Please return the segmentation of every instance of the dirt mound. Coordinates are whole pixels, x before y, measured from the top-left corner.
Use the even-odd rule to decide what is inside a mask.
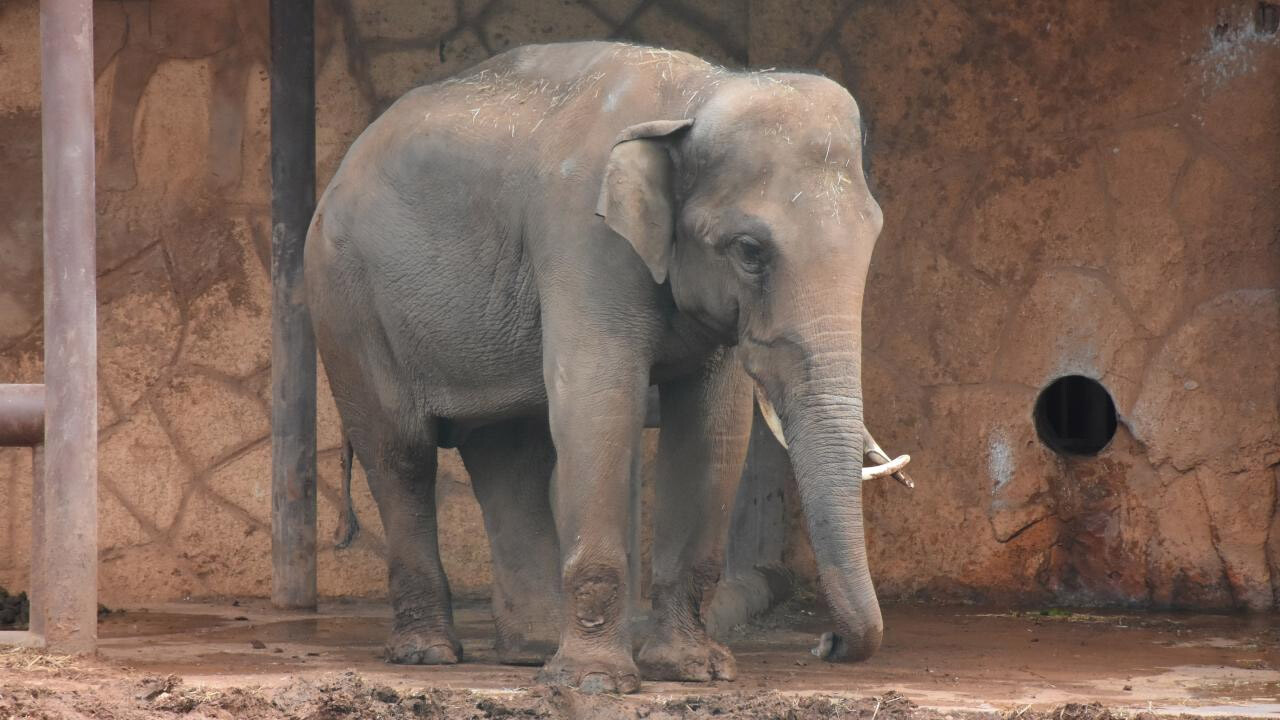
[[[220,718],[224,717],[248,720],[288,719],[327,720],[342,718],[383,718],[389,720],[413,718],[487,717],[477,711],[477,703],[470,693],[429,690],[401,692],[386,686],[370,684],[353,671],[319,678],[313,681],[298,677],[280,688],[234,688],[217,690],[183,684],[181,678],[174,676],[145,678],[137,685],[140,690],[135,697],[142,709],[198,717]]]
[[[0,717],[97,719],[108,718],[152,719],[163,718],[262,720],[337,720],[343,718],[377,718],[391,720],[418,718],[624,720],[681,720],[693,718],[755,718],[785,720],[815,720],[833,718],[858,718],[862,720],[942,720],[942,714],[921,710],[901,696],[892,693],[881,698],[857,700],[825,696],[791,697],[772,692],[695,695],[662,701],[649,701],[617,696],[590,696],[564,689],[527,689],[497,695],[438,689],[403,691],[368,683],[356,673],[348,672],[311,681],[299,678],[278,689],[250,688],[214,689],[184,685],[178,676],[151,676],[136,682],[61,689],[35,685],[20,687],[0,683]],[[1061,720],[1110,720],[1103,716],[1088,717],[1073,715]]]
[[[308,678],[297,677],[283,686],[216,688],[187,685],[176,674],[139,676],[93,664],[74,665],[69,658],[16,650],[4,655],[0,668],[11,671],[0,680],[0,717],[88,720],[330,720],[372,718],[391,720],[461,718],[471,719],[686,720],[705,718],[784,720],[1120,720],[1155,720],[1151,714],[1113,711],[1099,704],[1068,704],[1043,712],[1029,710],[979,713],[923,709],[895,691],[873,698],[854,698],[831,695],[797,695],[768,691],[691,694],[683,697],[589,696],[568,689],[522,688],[501,692],[431,689],[400,690],[369,682],[353,671]]]

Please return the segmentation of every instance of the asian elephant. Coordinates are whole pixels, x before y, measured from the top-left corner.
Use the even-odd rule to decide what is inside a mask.
[[[407,93],[360,134],[317,204],[305,247],[306,290],[317,342],[345,430],[367,476],[386,531],[393,621],[387,657],[401,663],[452,663],[462,658],[437,545],[434,489],[437,447],[459,447],[483,510],[494,559],[497,651],[507,661],[535,660],[558,646],[539,677],[594,691],[636,691],[641,677],[672,680],[732,679],[736,671],[729,650],[707,637],[701,614],[722,566],[727,520],[747,445],[754,389],[788,444],[825,593],[838,629],[821,645],[829,659],[869,657],[881,645],[882,621],[864,550],[861,481],[900,469],[866,442],[860,380],[861,311],[865,279],[883,217],[863,178],[859,106],[842,86],[816,74],[727,71],[687,54],[617,43],[587,42],[517,48],[454,77]],[[641,438],[646,389],[659,385],[661,412],[653,557],[654,632],[633,660],[627,569],[628,481]],[[864,469],[864,451],[884,465]]]

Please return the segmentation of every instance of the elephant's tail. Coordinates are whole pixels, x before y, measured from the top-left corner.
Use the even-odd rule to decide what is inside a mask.
[[[348,548],[358,535],[360,530],[359,522],[355,510],[351,490],[354,454],[352,445],[344,428],[342,432],[341,457],[342,469],[342,509],[340,513],[338,530],[336,536],[335,549],[343,549]]]

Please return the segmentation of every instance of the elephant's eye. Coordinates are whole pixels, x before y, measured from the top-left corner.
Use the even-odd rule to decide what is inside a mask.
[[[752,275],[758,275],[764,272],[768,263],[768,251],[763,245],[753,238],[743,235],[734,238],[731,248],[731,252],[738,265],[746,272]]]

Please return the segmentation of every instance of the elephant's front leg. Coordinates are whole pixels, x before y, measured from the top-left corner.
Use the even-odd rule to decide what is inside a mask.
[[[702,616],[723,569],[727,528],[747,449],[752,415],[750,383],[730,351],[725,350],[711,361],[697,376],[661,386],[661,423],[654,518],[653,577],[654,633],[639,653],[639,664],[645,679],[692,681],[733,680],[737,670],[730,650],[708,637]]]
[[[550,354],[544,359],[550,423],[557,456],[552,485],[552,504],[561,552],[562,626],[558,651],[538,676],[543,683],[574,686],[589,692],[636,692],[640,678],[632,656],[627,553],[629,485],[632,454],[639,451],[648,367],[637,356],[601,341],[574,352]]]

